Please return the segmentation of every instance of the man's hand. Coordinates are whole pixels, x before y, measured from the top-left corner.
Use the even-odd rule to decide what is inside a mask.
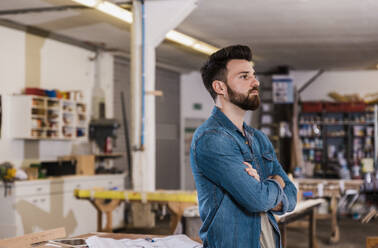
[[[271,209],[271,211],[281,211],[282,209],[282,205],[283,207],[282,200],[278,205]]]
[[[279,183],[282,188],[282,190],[285,186],[286,185],[284,181],[281,176],[277,175],[272,175],[274,176],[269,176],[269,178],[274,180]],[[281,211],[282,209],[282,207],[283,205],[281,201],[280,203],[275,206],[275,207],[270,210],[272,211]]]
[[[269,178],[274,180],[278,182],[282,188],[282,190],[285,186],[286,185],[284,181],[281,176],[277,175],[272,175],[274,176],[269,176]]]
[[[248,167],[246,168],[245,169],[245,170],[249,175],[253,177],[258,181],[260,182],[260,178],[257,172],[252,166],[252,165],[247,162],[242,162]]]

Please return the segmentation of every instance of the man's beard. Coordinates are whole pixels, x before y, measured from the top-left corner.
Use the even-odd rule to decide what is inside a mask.
[[[260,99],[259,95],[252,95],[252,91],[255,90],[259,92],[259,88],[256,86],[249,90],[247,94],[245,95],[234,91],[226,84],[230,102],[234,104],[244,110],[250,110],[254,111],[255,110],[259,107],[260,103]]]

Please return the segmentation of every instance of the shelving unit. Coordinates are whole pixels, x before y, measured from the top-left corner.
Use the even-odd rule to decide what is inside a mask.
[[[258,78],[260,82],[260,90],[261,94],[260,99],[260,107],[258,111],[258,123],[257,128],[267,135],[273,146],[277,157],[282,166],[285,171],[289,172],[291,163],[290,159],[291,139],[291,132],[286,132],[289,128],[293,111],[293,103],[275,103],[273,100],[274,96],[273,85],[273,80],[272,76],[261,75]],[[285,128],[285,132],[280,131]]]
[[[279,152],[280,150],[278,132],[278,127],[274,119],[275,111],[273,102],[272,83],[272,78],[269,76],[259,76],[259,80],[262,82],[260,88],[261,86],[261,92],[263,92],[260,99],[261,103],[259,113],[259,124],[258,128],[264,133],[266,134],[272,143],[275,149],[276,154],[279,159],[280,155]]]
[[[82,102],[56,98],[44,97],[29,95],[16,95],[11,97],[11,103],[10,105],[12,110],[11,123],[11,134],[13,138],[26,139],[72,140],[78,138],[86,138],[88,131],[88,121],[86,104]]]
[[[304,103],[305,105],[299,119],[299,134],[302,140],[303,146],[303,156],[307,166],[314,166],[314,177],[318,177],[337,178],[341,160],[345,159],[347,165],[352,173],[358,174],[361,166],[361,158],[371,158],[376,160],[376,154],[374,146],[376,137],[376,131],[374,131],[374,126],[377,121],[376,114],[374,114],[374,107],[370,106],[365,110],[364,108],[358,109],[349,109],[343,105],[338,106],[334,103],[329,104],[317,102],[319,103]]]

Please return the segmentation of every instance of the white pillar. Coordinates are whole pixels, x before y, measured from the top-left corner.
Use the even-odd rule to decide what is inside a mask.
[[[141,17],[141,11],[139,2],[134,0],[133,3],[133,22],[131,28],[131,93],[131,104],[132,108],[131,113],[131,131],[130,138],[131,136],[132,165],[133,163],[132,172],[132,177],[133,183],[132,187],[135,189],[140,189],[141,187],[142,170],[140,169],[141,157],[141,152],[134,150],[140,147],[141,119],[141,93],[142,89],[141,87],[142,83],[141,74]]]
[[[173,29],[184,20],[187,16],[197,5],[197,0],[147,0],[145,3],[145,39],[144,50],[145,56],[144,60],[145,76],[145,91],[150,92],[155,91],[155,72],[156,62],[155,49],[164,39],[167,32]],[[141,191],[151,191],[155,190],[156,184],[156,149],[155,96],[146,93],[145,98],[145,124],[144,135],[145,139],[144,150],[133,150],[133,189]],[[141,99],[142,83],[141,66],[142,60],[141,55],[142,41],[141,37],[142,27],[141,1],[137,0],[133,0],[133,18],[132,31],[131,54],[131,81],[133,97],[132,102],[132,144],[136,147],[140,148],[141,124]]]

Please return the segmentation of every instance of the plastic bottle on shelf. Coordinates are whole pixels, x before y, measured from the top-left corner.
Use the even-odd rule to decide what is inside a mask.
[[[112,153],[112,138],[108,136],[106,139],[104,152],[107,153]]]
[[[354,165],[352,167],[352,179],[361,179],[360,167],[357,162],[357,160],[356,160]]]

